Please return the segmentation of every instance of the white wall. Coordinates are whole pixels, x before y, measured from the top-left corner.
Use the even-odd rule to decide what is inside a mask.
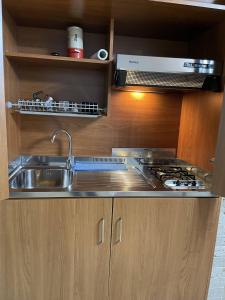
[[[217,235],[217,239],[216,244],[214,256],[212,271],[210,284],[208,296],[208,300],[225,300],[225,199],[224,197],[221,207],[219,223]]]

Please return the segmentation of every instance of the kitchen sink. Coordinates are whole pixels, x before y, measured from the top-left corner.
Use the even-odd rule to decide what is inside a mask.
[[[67,188],[72,184],[73,172],[69,170],[60,168],[23,168],[17,172],[15,176],[11,179],[9,184],[11,189],[54,189],[59,188],[63,189]]]

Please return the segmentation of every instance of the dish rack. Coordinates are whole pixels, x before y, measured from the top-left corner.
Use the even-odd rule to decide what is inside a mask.
[[[7,104],[7,108],[12,109],[12,110],[21,113],[19,114],[40,115],[62,116],[73,117],[99,117],[105,114],[105,110],[101,108],[100,109],[98,104],[94,102],[83,102],[79,103],[72,101],[44,101],[35,99],[29,100],[20,99],[15,103],[8,101]]]

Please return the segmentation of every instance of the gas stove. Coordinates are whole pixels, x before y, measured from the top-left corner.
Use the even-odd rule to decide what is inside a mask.
[[[206,189],[205,181],[201,179],[196,176],[196,168],[192,168],[177,166],[178,165],[174,166],[145,166],[150,174],[156,177],[163,185],[172,189],[179,190],[193,190]]]
[[[211,174],[204,171],[184,161],[175,158],[157,159],[150,160],[139,158],[135,158],[137,167],[143,174],[148,180],[155,190],[165,190],[198,191],[205,191],[210,190],[211,182]]]
[[[194,191],[198,194],[210,193],[212,185],[212,173],[203,170],[198,167],[176,157],[176,149],[170,148],[114,148],[112,152],[114,156],[126,157],[128,159],[128,163],[140,173],[148,183],[152,190],[162,192],[173,191],[182,192],[182,195],[190,191],[192,196]]]

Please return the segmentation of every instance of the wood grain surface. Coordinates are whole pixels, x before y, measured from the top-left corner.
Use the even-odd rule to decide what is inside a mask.
[[[150,299],[159,300],[190,300],[194,299],[205,300],[207,296],[208,281],[209,281],[217,227],[220,203],[219,199],[197,199],[192,198],[186,199],[160,199],[128,198],[126,199],[114,199],[113,226],[113,234],[111,266],[110,295],[110,300],[144,300]],[[118,219],[122,218],[122,231],[121,242],[117,241],[119,236],[120,224]]]
[[[6,109],[7,125],[7,132],[8,154],[9,160],[15,159],[20,153],[20,116],[17,114],[12,115],[10,111]],[[14,68],[4,55],[4,68],[5,90],[5,102],[9,101],[14,99],[14,101],[20,97],[19,88],[19,79]],[[16,26],[14,21],[10,15],[4,10],[3,26],[4,44],[4,53],[7,51],[14,51],[17,49],[16,34],[15,30]]]
[[[218,141],[216,151],[216,156],[214,168],[213,187],[213,191],[219,195],[225,197],[225,146],[225,101],[223,100],[222,114],[219,131],[218,137]]]
[[[0,1],[0,166],[1,164],[0,173],[0,200],[8,198],[8,167],[7,146],[7,141],[6,120],[5,98],[4,72],[3,55],[3,32],[1,24],[2,24],[2,8],[1,10],[2,5],[1,0]]]
[[[213,164],[209,162],[215,156],[220,119],[222,102],[223,100],[223,93],[201,92],[189,93],[183,97],[182,104],[180,127],[179,136],[178,149],[177,153],[178,157],[202,168],[206,170],[213,171]]]
[[[108,287],[110,244],[112,199],[92,198],[83,199],[60,199],[54,200],[42,199],[3,201],[0,207],[1,218],[0,227],[1,250],[0,255],[1,262],[0,267],[0,298],[6,300],[86,300],[105,300],[108,296]],[[105,221],[104,243],[99,245],[99,222],[103,217]]]
[[[51,145],[49,138],[52,132],[58,128],[65,128],[73,135],[73,155],[111,155],[111,147],[169,147],[176,148],[178,140],[181,100],[179,95],[155,94],[135,94],[124,92],[113,92],[109,108],[110,113],[109,116],[97,119],[75,118],[65,118],[22,116],[21,145],[21,154],[32,154],[63,155],[67,154],[67,144],[63,138],[57,144]]]
[[[224,7],[210,3],[195,1],[180,0],[172,1],[167,0],[163,1],[129,0],[117,0],[111,1],[107,0],[103,1],[99,0],[75,0],[71,2],[70,0],[58,1],[48,0],[48,5],[42,0],[34,0],[32,1],[24,0],[20,2],[12,0],[4,0],[5,5],[15,18],[17,23],[29,26],[36,26],[38,23],[40,27],[57,28],[65,28],[70,25],[78,25],[82,27],[86,30],[101,31],[107,31],[110,18],[115,17],[117,31],[122,34],[168,38],[185,40],[199,32],[201,32],[223,20]]]

